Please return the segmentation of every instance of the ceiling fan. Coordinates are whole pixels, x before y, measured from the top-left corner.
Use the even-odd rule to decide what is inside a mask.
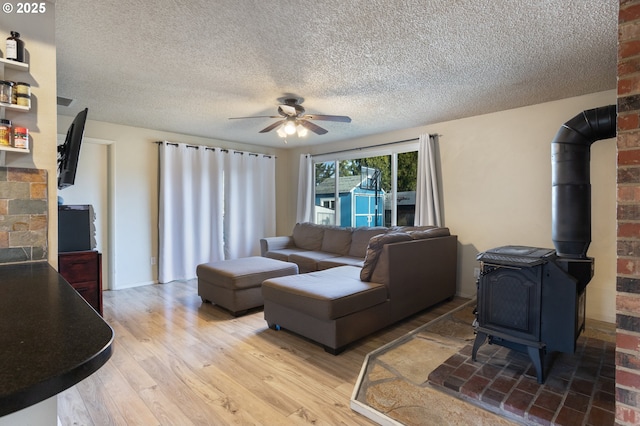
[[[346,116],[311,114],[305,114],[305,110],[301,104],[302,100],[295,98],[286,98],[278,107],[277,111],[279,115],[267,116],[233,117],[229,119],[262,118],[280,118],[280,120],[259,131],[259,133],[267,133],[279,127],[278,134],[283,137],[293,134],[297,132],[299,136],[304,136],[307,129],[319,135],[327,134],[327,130],[308,120],[319,120],[351,123],[351,118]]]

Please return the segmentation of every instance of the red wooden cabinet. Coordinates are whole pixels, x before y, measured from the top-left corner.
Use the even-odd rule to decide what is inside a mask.
[[[101,260],[101,253],[94,251],[81,251],[77,252],[69,252],[59,253],[58,271],[73,288],[101,315],[103,314],[102,303],[102,283]]]

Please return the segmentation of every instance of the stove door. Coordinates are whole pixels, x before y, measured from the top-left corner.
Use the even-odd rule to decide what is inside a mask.
[[[540,324],[542,265],[520,268],[507,267],[485,264],[479,281],[478,296],[478,319],[480,327],[526,340],[536,342],[540,342]]]

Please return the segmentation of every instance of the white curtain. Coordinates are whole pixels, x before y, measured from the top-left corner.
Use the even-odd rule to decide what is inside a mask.
[[[159,212],[159,282],[166,282],[179,279],[187,279],[195,277],[195,269],[198,264],[223,259],[224,254],[222,242],[223,194],[222,189],[223,181],[222,152],[202,147],[189,147],[185,144],[171,144],[164,142],[159,145],[160,156]]]
[[[275,235],[275,158],[243,152],[231,151],[225,158],[225,253],[227,259],[232,259],[260,255],[259,238]]]
[[[195,278],[197,264],[256,255],[260,253],[259,238],[275,235],[275,157],[182,144],[173,144],[162,142],[160,147],[159,242],[159,282],[168,282],[174,280]]]
[[[435,147],[438,136],[434,135],[422,134],[419,139],[418,162],[416,200],[415,225],[431,225],[442,226],[437,174],[435,154]]]
[[[233,259],[238,258],[240,253],[246,250],[246,242],[247,238],[250,233],[250,224],[245,224],[247,216],[253,207],[249,198],[249,191],[246,190],[251,179],[249,175],[252,171],[246,169],[246,156],[241,153],[230,152],[225,157],[225,183],[224,187],[225,199],[225,257]]]
[[[312,156],[309,154],[301,154],[300,158],[299,169],[298,191],[296,220],[298,223],[309,222],[313,222],[313,210],[314,200],[313,202],[314,174]]]
[[[259,238],[276,236],[276,158],[273,156],[262,156],[257,156],[257,169],[259,172],[256,176],[258,180],[256,187],[261,189],[255,195],[259,196],[258,201],[259,206],[256,210],[256,223],[260,224],[261,228],[256,229],[257,234],[261,236],[254,241],[253,254],[260,255],[260,249]]]

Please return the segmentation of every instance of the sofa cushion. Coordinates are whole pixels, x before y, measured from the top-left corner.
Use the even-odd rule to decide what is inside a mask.
[[[317,270],[324,270],[341,266],[354,266],[362,268],[364,264],[364,260],[363,258],[347,256],[340,256],[321,260],[317,262]]]
[[[300,273],[305,273],[312,272],[318,270],[318,262],[322,260],[334,257],[338,257],[338,255],[333,253],[329,253],[320,251],[302,251],[302,252],[291,254],[289,257],[289,261],[297,264],[299,269]]]
[[[292,236],[296,247],[308,250],[320,250],[322,246],[323,238],[325,227],[310,223],[297,223],[294,227]]]
[[[348,254],[351,245],[352,229],[350,228],[328,228],[324,230],[323,240],[322,242],[321,251],[343,255]]]
[[[359,227],[352,230],[351,245],[347,256],[365,258],[369,241],[373,237],[387,232],[387,228],[383,227]]]
[[[370,239],[367,250],[364,265],[361,271],[360,275],[361,281],[370,281],[381,251],[385,244],[413,240],[409,234],[402,232],[391,232],[384,234],[375,236]]]
[[[383,285],[361,281],[358,276],[359,268],[348,266],[344,266],[323,271],[294,276],[270,279],[263,282],[262,289],[263,299],[273,301],[278,304],[302,311],[309,315],[320,319],[331,320],[351,314],[385,302],[387,298],[387,291]]]
[[[309,250],[300,249],[296,248],[285,248],[283,249],[279,249],[265,252],[264,258],[265,257],[282,261],[289,261],[289,255],[306,252]]]

